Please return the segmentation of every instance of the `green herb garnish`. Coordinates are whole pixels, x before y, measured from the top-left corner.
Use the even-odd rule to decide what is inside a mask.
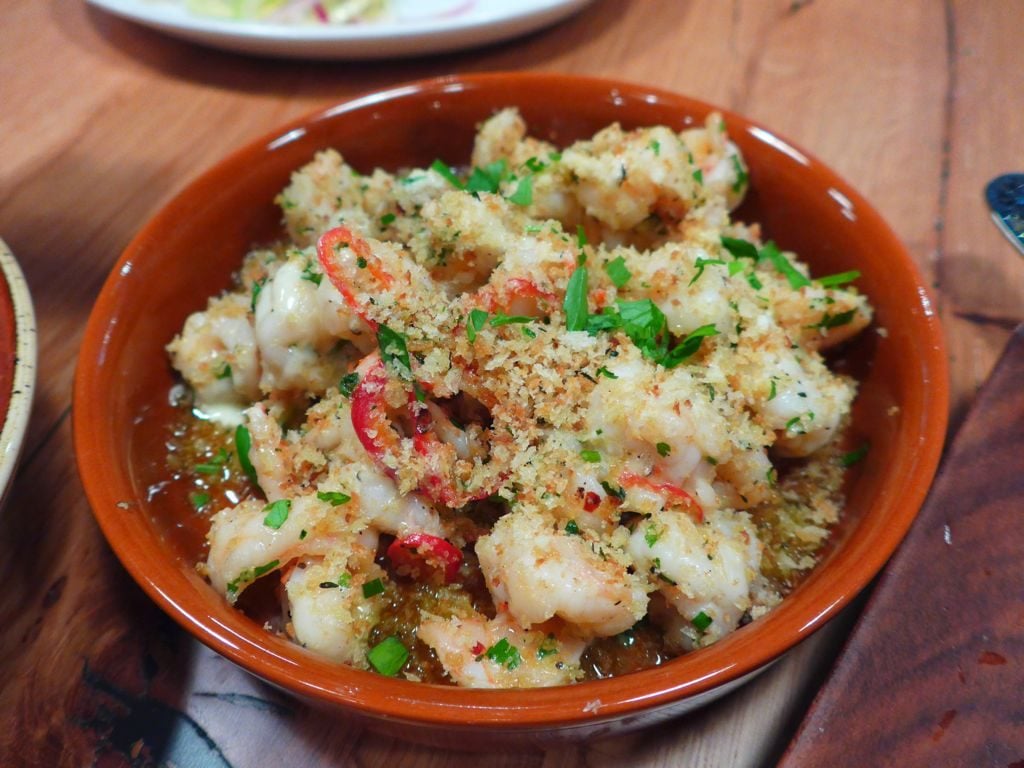
[[[661,442],[656,443],[656,449],[658,453],[661,457],[667,457],[671,451],[671,447],[667,443]]]
[[[505,667],[510,670],[517,668],[521,662],[521,657],[517,648],[509,642],[506,638],[503,638],[486,650],[483,655],[489,659]]]
[[[333,491],[326,492],[318,492],[316,497],[320,500],[328,503],[332,506],[339,506],[348,502],[351,501],[351,497],[345,493]]]
[[[436,172],[444,178],[454,187],[461,190],[465,189],[466,185],[458,178],[450,167],[440,159],[435,159],[431,165],[430,168]]]
[[[286,499],[281,499],[267,505],[263,510],[267,513],[263,521],[265,526],[276,530],[280,528],[288,519],[291,506],[291,501]]]
[[[402,378],[408,380],[412,379],[410,359],[404,335],[391,329],[383,324],[379,324],[377,332],[377,341],[384,364],[392,368]]]
[[[467,337],[470,342],[475,342],[478,332],[483,328],[487,321],[488,315],[486,311],[478,309],[472,309],[469,314],[466,321],[466,329]]]
[[[383,593],[385,590],[385,586],[380,578],[376,578],[362,585],[362,591],[364,598],[370,598]]]
[[[533,177],[531,173],[519,180],[517,187],[512,195],[508,196],[508,200],[514,204],[521,206],[528,206],[532,204],[533,198],[533,189],[532,191]]]
[[[209,503],[211,498],[209,494],[197,491],[189,493],[189,499],[192,505],[197,511],[203,508]]]
[[[585,449],[580,451],[580,456],[585,462],[592,463],[597,463],[601,461],[601,456],[598,451],[590,449]]]
[[[379,673],[386,676],[396,676],[409,658],[409,651],[396,636],[389,636],[368,651],[367,658],[372,667]]]
[[[351,397],[359,382],[359,376],[358,372],[352,372],[345,375],[340,379],[338,387],[340,393],[346,397]]]
[[[568,331],[579,331],[587,329],[588,306],[587,301],[587,291],[588,275],[586,267],[578,266],[569,279],[563,303],[563,307],[566,315],[566,323]]]
[[[698,631],[702,632],[706,631],[713,621],[707,614],[701,611],[690,620],[692,624]]]
[[[856,449],[850,452],[843,454],[840,458],[840,463],[845,467],[849,467],[859,462],[867,455],[869,448],[869,443],[865,443]]]
[[[620,256],[604,264],[604,268],[612,282],[617,288],[621,288],[628,282],[632,275],[629,269],[626,267],[624,258]]]
[[[236,453],[240,466],[247,477],[253,484],[258,486],[258,477],[255,468],[251,462],[249,454],[251,446],[251,438],[248,428],[243,425],[239,425],[235,431],[235,441]]]
[[[821,286],[826,288],[839,286],[853,281],[859,278],[862,274],[857,270],[851,270],[845,272],[833,274],[816,279],[816,282]]]

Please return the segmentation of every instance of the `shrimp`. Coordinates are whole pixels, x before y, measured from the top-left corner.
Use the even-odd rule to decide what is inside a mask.
[[[579,662],[585,643],[554,623],[551,628],[525,629],[504,613],[491,621],[478,614],[467,617],[442,618],[427,614],[422,617],[417,636],[433,649],[449,677],[458,685],[479,688],[547,687],[575,682],[580,675]]]
[[[744,613],[751,607],[751,584],[759,571],[762,545],[751,522],[743,513],[715,512],[701,525],[690,516],[669,510],[652,512],[637,524],[628,541],[627,549],[638,571],[644,574],[681,616],[691,623],[683,626],[683,637],[679,639],[691,648],[713,642],[736,627]],[[705,620],[697,618],[701,614],[712,621],[704,627]]]
[[[643,475],[654,472],[697,497],[702,505],[712,508],[720,505],[719,494],[714,485],[716,480],[732,483],[738,495],[747,497],[748,505],[765,499],[768,491],[765,474],[734,473],[726,477],[727,468],[734,462],[743,462],[743,466],[771,467],[764,449],[773,438],[733,402],[719,396],[713,384],[701,380],[701,375],[683,367],[669,371],[649,365],[634,348],[626,348],[606,368],[615,378],[602,377],[591,394],[588,411],[588,425],[603,456],[629,458],[634,473]],[[644,399],[645,407],[639,410],[631,406],[638,396]]]
[[[258,500],[246,500],[233,507],[221,510],[213,516],[207,538],[209,545],[206,572],[212,585],[233,603],[245,588],[265,573],[279,570],[298,557],[324,556],[361,526],[343,511],[339,513],[334,507],[312,495],[279,500],[277,520],[267,521],[272,506]]]
[[[497,522],[491,532],[477,541],[476,552],[489,589],[497,606],[506,606],[510,615],[522,626],[531,627],[557,616],[569,623],[579,634],[587,636],[611,636],[629,628],[645,614],[647,597],[640,578],[629,572],[628,565],[620,561],[615,550],[602,542],[564,532],[541,515],[519,511],[505,516]]]
[[[205,311],[190,314],[181,332],[167,346],[173,366],[179,370],[195,391],[197,408],[214,421],[233,427],[241,422],[241,407],[259,396],[260,367],[255,335],[249,316],[248,302],[242,294],[231,293],[210,300]]]
[[[347,369],[353,359],[338,342],[341,338],[364,339],[368,337],[365,327],[352,315],[346,317],[340,295],[314,267],[314,260],[309,256],[299,254],[281,264],[260,290],[255,305],[254,319],[255,335],[260,355],[261,367],[260,387],[264,391],[297,390],[321,396]]]
[[[375,579],[387,579],[384,571],[374,563],[375,537],[364,536],[344,539],[324,557],[300,560],[284,579],[284,595],[289,634],[300,644],[333,660],[362,668],[367,668],[366,653],[368,633],[380,619],[381,601],[363,597],[362,586]]]

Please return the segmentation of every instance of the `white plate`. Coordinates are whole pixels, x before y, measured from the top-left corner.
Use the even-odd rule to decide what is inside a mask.
[[[0,334],[3,338],[0,346],[4,351],[0,366],[3,370],[0,378],[9,389],[9,399],[5,411],[0,412],[0,507],[5,502],[19,458],[30,415],[36,378],[37,346],[34,311],[28,287],[18,263],[4,241],[0,239],[0,292],[6,293],[0,312]]]
[[[378,21],[355,24],[290,25],[253,21],[233,21],[199,16],[188,11],[183,0],[85,0],[109,12],[175,36],[211,46],[249,53],[295,58],[370,59],[418,55],[478,46],[526,33],[553,23],[581,9],[593,0],[390,0],[388,16]]]

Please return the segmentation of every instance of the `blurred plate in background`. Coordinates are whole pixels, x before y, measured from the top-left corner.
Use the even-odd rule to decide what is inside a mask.
[[[387,15],[374,22],[347,24],[284,24],[259,21],[239,21],[201,16],[187,10],[185,0],[85,0],[99,8],[174,36],[207,45],[245,53],[295,58],[344,59],[374,59],[418,55],[479,46],[527,33],[556,22],[581,9],[593,0],[390,0]]]
[[[5,243],[0,239],[0,421],[0,505],[6,494],[17,464],[31,409],[36,370],[36,333],[34,313],[27,284],[16,260]]]

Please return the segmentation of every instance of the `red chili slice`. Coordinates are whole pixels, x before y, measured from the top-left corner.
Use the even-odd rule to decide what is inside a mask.
[[[626,472],[619,476],[619,484],[625,488],[631,487],[644,488],[664,496],[670,507],[676,504],[683,506],[686,510],[697,523],[702,523],[704,519],[703,509],[697,501],[687,492],[679,486],[669,482],[660,482],[646,476],[638,475],[630,472]]]
[[[414,533],[395,540],[388,548],[386,552],[388,558],[399,573],[408,574],[418,578],[423,576],[421,568],[425,567],[443,573],[445,583],[449,584],[456,580],[463,557],[462,552],[447,540],[430,534]]]
[[[384,398],[384,393],[388,380],[384,365],[378,352],[374,351],[365,357],[358,366],[359,382],[352,392],[351,403],[351,417],[354,430],[362,445],[384,470],[393,476],[395,472],[383,462],[383,458],[390,453],[397,456],[400,438],[393,428],[387,412],[388,406]]]
[[[359,300],[353,287],[354,276],[351,272],[353,265],[346,259],[342,259],[340,255],[343,249],[348,249],[357,256],[356,269],[367,269],[371,277],[384,289],[392,285],[392,277],[383,267],[365,239],[355,234],[347,227],[341,226],[325,232],[319,239],[316,246],[319,260],[325,274],[342,296],[346,303],[372,330],[377,331],[379,324],[368,316],[367,309],[363,302]]]

